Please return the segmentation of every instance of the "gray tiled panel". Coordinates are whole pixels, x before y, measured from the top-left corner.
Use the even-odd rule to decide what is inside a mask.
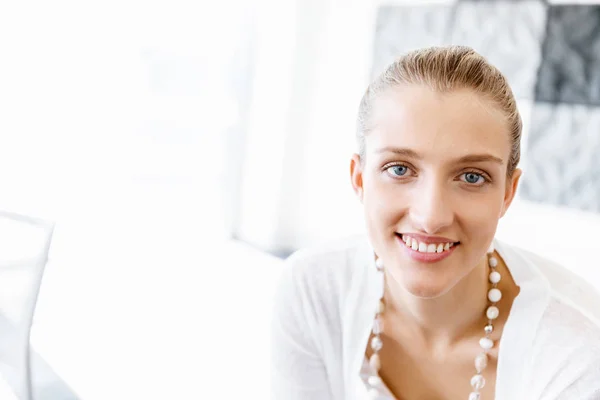
[[[594,172],[600,171],[600,108],[592,108],[580,105],[555,105],[547,103],[539,103],[534,106],[531,127],[527,143],[528,153],[527,162],[524,166],[524,174],[521,186],[521,194],[526,199],[558,205],[562,205],[585,210],[600,212],[600,175]]]
[[[446,44],[451,30],[451,24],[453,9],[451,5],[435,4],[437,5],[405,6],[382,6],[378,11],[375,38],[372,70],[373,76],[378,74],[399,55],[419,48]]]
[[[531,100],[534,96],[538,68],[540,64],[542,44],[545,33],[545,28],[547,8],[541,1],[523,1],[517,2],[493,1],[488,2],[463,2],[458,4],[451,42],[472,47],[486,58],[506,75],[516,97]]]
[[[498,1],[496,2],[472,2],[415,6],[387,6],[379,9],[374,47],[373,75],[380,72],[399,55],[417,48],[437,45],[458,44],[472,47],[486,57],[506,75],[517,98],[533,99],[536,78],[541,56],[541,45],[544,34],[547,7],[540,1],[528,1],[512,2]]]
[[[536,93],[536,100],[555,103],[586,104],[600,105],[600,5],[562,5],[549,8],[547,36],[543,48],[544,56],[539,73],[538,83]]]

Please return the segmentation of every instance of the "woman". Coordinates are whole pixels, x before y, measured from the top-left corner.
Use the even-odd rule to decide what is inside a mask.
[[[521,121],[513,95],[503,75],[472,49],[460,46],[422,49],[401,57],[369,86],[359,108],[358,129],[359,152],[351,159],[351,183],[364,209],[367,237],[349,239],[320,248],[300,251],[289,258],[277,296],[272,333],[272,387],[274,399],[318,400],[322,399],[489,400],[585,400],[600,399],[600,297],[575,275],[541,257],[493,240],[497,225],[513,200],[521,174],[517,166],[520,156]]]

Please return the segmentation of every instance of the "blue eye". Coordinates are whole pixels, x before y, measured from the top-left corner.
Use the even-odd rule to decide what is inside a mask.
[[[395,165],[389,167],[388,170],[392,172],[392,175],[397,176],[401,176],[405,175],[408,171],[408,167],[407,167],[403,165]]]
[[[466,182],[472,184],[482,184],[485,182],[485,178],[480,174],[472,172],[467,173],[463,174],[464,180]]]

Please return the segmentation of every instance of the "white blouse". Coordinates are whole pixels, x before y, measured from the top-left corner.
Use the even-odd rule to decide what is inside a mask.
[[[271,374],[272,400],[360,400],[369,398],[364,380],[365,372],[364,357],[378,300],[382,292],[383,281],[373,265],[373,252],[366,238],[361,236],[346,239],[314,249],[301,250],[288,258],[277,292],[271,334],[272,369]],[[515,299],[500,340],[496,384],[495,400],[600,400],[600,296],[587,282],[560,266],[534,254],[495,240],[494,245],[521,291]]]

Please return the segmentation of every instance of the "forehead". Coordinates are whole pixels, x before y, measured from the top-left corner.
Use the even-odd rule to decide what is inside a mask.
[[[371,118],[371,131],[367,136],[367,151],[371,152],[387,146],[409,148],[421,154],[441,159],[459,157],[475,153],[490,153],[506,161],[511,150],[508,126],[506,118],[498,108],[482,96],[466,89],[443,93],[436,92],[424,86],[408,85],[389,90],[381,94],[375,101]]]

